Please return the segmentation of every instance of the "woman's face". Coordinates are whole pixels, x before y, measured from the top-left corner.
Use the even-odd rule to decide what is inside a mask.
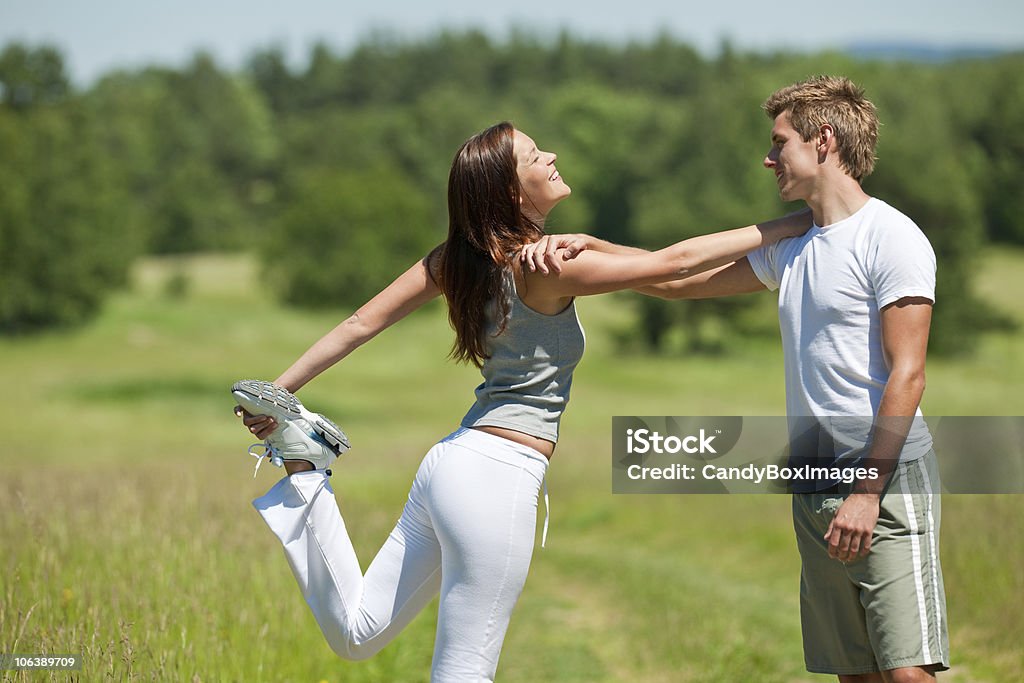
[[[517,163],[517,172],[523,194],[522,201],[522,211],[534,220],[543,220],[555,205],[570,194],[571,190],[561,178],[554,164],[557,156],[552,153],[540,151],[533,139],[518,130],[514,131],[513,148]]]

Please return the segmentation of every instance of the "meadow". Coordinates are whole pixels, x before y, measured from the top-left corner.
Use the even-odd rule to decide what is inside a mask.
[[[282,308],[260,286],[259,271],[246,255],[145,260],[137,267],[131,289],[113,298],[95,323],[72,332],[0,341],[0,543],[0,652],[83,654],[84,669],[76,673],[3,673],[3,680],[427,682],[437,603],[373,660],[353,664],[336,659],[322,638],[275,541],[248,503],[272,484],[280,471],[265,466],[254,481],[247,436],[232,413],[228,386],[242,377],[272,378],[346,312],[304,312]],[[549,478],[552,508],[547,549],[536,551],[529,579],[511,625],[497,674],[501,681],[784,682],[832,680],[803,671],[798,612],[798,566],[787,496],[618,496],[610,494],[610,416],[615,414],[774,415],[784,410],[780,348],[772,336],[735,340],[722,356],[641,355],[616,345],[628,320],[625,298],[605,297],[579,302],[589,341]],[[417,462],[433,442],[455,428],[472,395],[477,372],[445,361],[451,337],[442,307],[434,303],[386,332],[302,391],[304,403],[342,423],[355,447],[334,469],[333,486],[365,566],[399,515]],[[942,543],[954,669],[942,680],[978,683],[1018,680],[1024,660],[1024,496],[949,495],[944,497]],[[990,333],[971,359],[930,360],[924,410],[932,415],[1024,415],[1024,333]],[[1024,325],[1024,251],[988,251],[983,263],[979,292]],[[766,294],[752,314],[771,323],[773,298]]]

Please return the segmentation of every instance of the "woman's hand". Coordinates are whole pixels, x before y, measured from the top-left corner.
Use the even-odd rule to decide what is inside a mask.
[[[584,234],[562,234],[558,235],[546,235],[536,242],[525,246],[520,253],[520,261],[525,264],[532,273],[538,269],[546,276],[551,269],[557,273],[561,272],[561,263],[573,258],[581,252],[590,248],[591,236]],[[561,254],[557,253],[562,250]]]
[[[253,415],[244,410],[240,405],[235,405],[234,412],[236,416],[242,418],[243,423],[251,433],[261,440],[267,438],[276,429],[278,425],[275,419],[266,415]]]

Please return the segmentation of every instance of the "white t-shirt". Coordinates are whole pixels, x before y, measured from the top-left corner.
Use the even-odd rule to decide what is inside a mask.
[[[754,251],[747,257],[756,275],[771,290],[779,289],[779,315],[785,362],[787,409],[791,430],[796,426],[795,418],[810,416],[825,417],[833,432],[835,460],[851,461],[861,456],[890,374],[883,356],[880,309],[904,297],[924,297],[934,302],[936,262],[930,242],[911,219],[879,199],[871,198],[859,211],[844,220],[825,227],[814,225],[802,237],[787,239]],[[919,408],[901,457],[906,462],[927,454],[932,441]]]

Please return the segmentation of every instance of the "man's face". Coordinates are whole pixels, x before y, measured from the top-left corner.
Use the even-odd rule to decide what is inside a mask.
[[[771,134],[772,145],[763,163],[766,168],[772,170],[775,174],[781,198],[785,201],[806,200],[810,198],[814,189],[816,180],[821,170],[818,145],[818,141],[815,137],[804,143],[800,135],[791,125],[788,112],[783,112],[775,119]]]

